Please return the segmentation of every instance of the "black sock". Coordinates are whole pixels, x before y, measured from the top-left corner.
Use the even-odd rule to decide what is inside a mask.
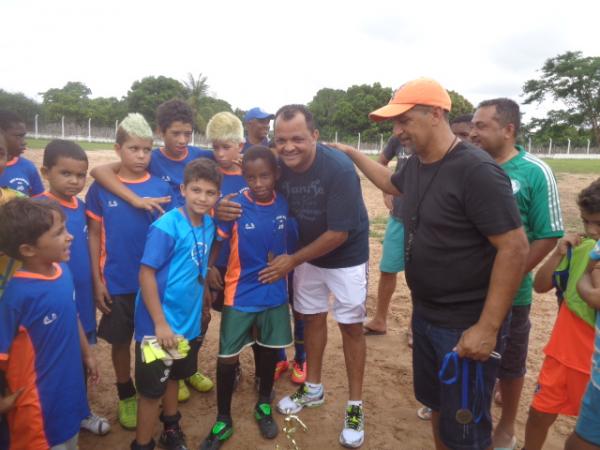
[[[135,387],[131,378],[127,382],[123,383],[116,383],[118,394],[119,400],[123,400],[132,397],[136,395],[136,391]]]
[[[260,377],[260,369],[259,371],[260,365],[260,356],[261,358],[260,346],[257,344],[255,342],[252,346],[253,356],[254,356],[255,370],[255,377]]]
[[[164,430],[166,431],[170,429],[178,429],[180,428],[179,423],[181,416],[180,412],[178,411],[175,415],[171,416],[165,416],[162,412],[160,415],[160,420],[163,424],[164,426]]]
[[[261,365],[259,367],[260,384],[259,391],[259,403],[270,403],[270,398],[274,382],[274,373],[277,360],[277,349],[268,348],[264,347],[260,347],[259,350],[260,354],[259,359]]]
[[[217,364],[217,393],[218,415],[221,416],[231,416],[231,403],[233,392],[233,388],[235,380],[236,364],[226,364],[219,360]]]
[[[154,450],[155,448],[155,442],[152,438],[151,440],[148,444],[142,445],[137,443],[137,440],[132,441],[130,448],[132,450]]]

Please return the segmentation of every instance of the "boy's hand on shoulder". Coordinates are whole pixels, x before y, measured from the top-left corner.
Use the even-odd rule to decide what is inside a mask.
[[[0,414],[5,414],[15,406],[16,402],[23,392],[25,388],[19,388],[14,392],[4,397],[0,397]]]
[[[165,322],[166,323],[158,324],[155,327],[156,337],[159,344],[164,348],[176,348],[178,345],[178,341],[176,336],[171,329],[169,325]]]
[[[94,296],[97,308],[103,313],[110,314],[111,310],[109,306],[112,302],[112,300],[108,291],[105,284],[101,282],[94,286]]]
[[[583,236],[579,233],[571,233],[566,235],[558,241],[557,245],[556,250],[561,256],[565,256],[567,254],[569,247],[575,247],[579,245]]]
[[[97,361],[94,355],[90,352],[91,353],[84,357],[84,363],[89,381],[93,384],[97,384],[99,380],[99,371]]]
[[[207,283],[210,288],[214,290],[224,290],[223,280],[219,270],[214,266],[210,266],[207,276]]]
[[[139,198],[132,206],[138,209],[142,209],[151,213],[156,212],[162,215],[165,212],[161,205],[171,202],[171,196],[165,196],[163,197],[157,197]]]
[[[238,219],[241,215],[242,210],[240,204],[232,201],[230,199],[238,195],[238,193],[232,193],[224,196],[215,206],[215,216],[218,220],[225,221],[232,221]]]

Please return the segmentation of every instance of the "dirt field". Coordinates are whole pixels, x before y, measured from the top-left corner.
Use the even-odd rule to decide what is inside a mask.
[[[363,449],[433,449],[429,422],[422,422],[415,414],[418,405],[413,396],[412,385],[411,355],[405,337],[410,315],[410,300],[404,277],[400,275],[397,289],[392,300],[387,336],[367,337],[368,349],[364,391],[366,422],[366,440]],[[341,429],[347,392],[346,379],[340,335],[334,322],[329,322],[329,342],[326,350],[323,381],[326,389],[327,401],[322,407],[303,411],[301,417],[308,427],[308,433],[299,432],[295,435],[301,450],[340,448],[337,437]],[[127,449],[135,433],[121,429],[116,420],[117,399],[108,346],[102,342],[97,347],[97,357],[100,362],[101,378],[99,385],[91,388],[90,397],[93,410],[98,414],[109,418],[113,429],[109,435],[100,438],[83,432],[80,439],[80,448],[84,450]],[[234,396],[232,409],[236,433],[223,448],[274,450],[278,444],[282,450],[289,447],[282,432],[274,442],[268,442],[260,437],[252,415],[256,394],[253,385],[253,364],[251,352],[247,351],[241,356],[245,377]],[[517,436],[521,445],[524,437],[524,428],[535,382],[543,357],[542,350],[547,340],[557,312],[554,294],[535,295],[531,317],[533,322],[526,383],[518,417]],[[378,264],[381,252],[381,238],[387,213],[381,199],[381,194],[368,182],[363,179],[363,192],[372,222],[369,291],[369,313],[374,308],[378,278]],[[212,424],[216,414],[216,392],[206,394],[192,393],[192,399],[182,406],[183,424],[190,448],[197,448]],[[558,175],[563,212],[567,226],[573,231],[579,224],[575,198],[577,193],[594,179],[594,175]],[[200,358],[201,370],[214,380],[219,318],[215,313]],[[565,438],[574,426],[573,418],[559,418],[549,435],[545,449],[556,450],[563,448]],[[91,166],[115,159],[112,151],[90,151]],[[287,376],[276,383],[277,398],[296,389]],[[32,150],[26,155],[39,165],[42,157],[40,151]],[[277,422],[283,425],[283,416],[276,415]],[[499,410],[494,407],[493,416],[498,418]]]

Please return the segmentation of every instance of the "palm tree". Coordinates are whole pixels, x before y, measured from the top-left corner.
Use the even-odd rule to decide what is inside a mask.
[[[200,72],[196,79],[192,73],[188,73],[188,78],[182,83],[185,87],[188,102],[195,112],[199,111],[198,110],[201,99],[207,96],[208,91],[209,87],[207,83],[207,77],[202,75]]]

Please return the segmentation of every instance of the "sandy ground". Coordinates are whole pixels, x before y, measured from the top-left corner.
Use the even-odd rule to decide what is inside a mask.
[[[406,343],[406,332],[411,311],[409,292],[401,273],[398,286],[392,300],[387,336],[367,337],[368,352],[364,388],[366,423],[366,440],[363,449],[433,449],[430,424],[417,418],[415,412],[419,406],[413,396],[412,383],[411,352]],[[308,427],[308,433],[298,431],[295,437],[301,449],[339,449],[338,436],[342,426],[345,402],[347,398],[347,386],[340,334],[334,321],[329,320],[329,341],[326,349],[323,380],[328,400],[322,407],[303,411],[301,417]],[[116,418],[117,399],[109,347],[102,342],[97,345],[97,357],[100,363],[101,380],[97,386],[92,387],[89,394],[92,407],[96,413],[109,419],[113,428],[108,436],[98,437],[85,433],[81,433],[80,446],[82,450],[127,449],[134,436],[133,432],[123,430],[118,424]],[[283,432],[275,441],[269,442],[261,438],[252,415],[252,409],[257,395],[253,385],[253,363],[251,351],[246,351],[241,357],[245,377],[234,396],[232,409],[236,434],[224,445],[225,449],[261,449],[289,448]],[[528,372],[517,423],[517,436],[522,446],[525,424],[534,386],[543,358],[542,350],[549,336],[557,311],[555,296],[551,293],[534,296]],[[372,230],[368,304],[369,313],[374,310],[379,273],[378,267],[381,251],[381,238],[387,213],[382,201],[380,192],[363,179],[363,193],[373,225]],[[197,448],[213,423],[216,413],[216,394],[214,390],[208,394],[193,393],[190,400],[181,406],[183,429],[187,435],[190,448]],[[578,192],[596,177],[591,175],[558,175],[558,179],[563,211],[567,228],[573,231],[580,225],[575,199]],[[200,369],[214,380],[216,355],[218,344],[219,316],[215,312],[200,357]],[[573,428],[575,419],[560,417],[551,430],[544,448],[550,450],[562,449],[566,437]],[[116,159],[112,151],[90,151],[90,167]],[[295,387],[286,375],[276,383],[277,398],[293,391]],[[26,155],[40,165],[41,151],[32,150]],[[498,418],[500,410],[494,406],[493,415]],[[277,415],[276,419],[281,426],[284,417]]]

